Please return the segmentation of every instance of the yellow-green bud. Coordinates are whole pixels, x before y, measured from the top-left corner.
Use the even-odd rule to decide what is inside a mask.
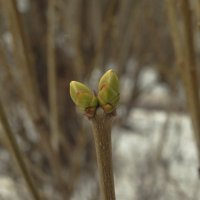
[[[101,78],[99,82],[98,89],[98,98],[100,106],[103,108],[106,113],[110,113],[114,110],[115,110],[119,102],[120,97],[119,90],[119,81],[117,76],[115,72],[111,70],[108,70]]]
[[[90,111],[89,115],[93,115],[94,113],[98,104],[98,102],[97,98],[94,94],[94,92],[90,90],[87,86],[79,82],[75,81],[71,81],[70,84],[70,95],[73,101],[76,105],[78,107],[82,110],[86,111],[87,113],[87,110]],[[92,111],[93,113],[91,113]]]

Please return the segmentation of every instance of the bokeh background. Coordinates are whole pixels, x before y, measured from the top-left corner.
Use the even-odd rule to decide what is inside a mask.
[[[93,139],[89,120],[77,111],[69,95],[69,81],[74,80],[81,81],[95,90],[99,79],[106,70],[111,68],[116,71],[120,79],[121,97],[112,131],[113,157],[116,196],[116,200],[200,200],[200,187],[198,173],[200,153],[200,116],[199,93],[200,37],[200,0],[192,0],[96,0],[0,0],[0,108],[0,146],[0,199],[7,200],[31,200],[32,196],[15,159],[16,153],[9,135],[12,134],[18,145],[26,166],[37,190],[44,200],[100,200],[97,169]]]

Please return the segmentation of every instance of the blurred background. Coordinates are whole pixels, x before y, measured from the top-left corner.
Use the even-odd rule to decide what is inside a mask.
[[[95,90],[99,79],[106,70],[111,68],[116,71],[120,79],[121,97],[112,131],[113,147],[113,159],[116,196],[116,200],[200,200],[200,185],[198,175],[200,152],[200,116],[199,93],[200,31],[200,0],[194,0],[122,0],[6,0],[0,0],[0,156],[0,199],[7,200],[31,200],[34,195],[30,191],[30,184],[27,185],[16,158],[20,151],[35,188],[45,200],[100,200],[96,160],[92,134],[89,120],[77,111],[69,95],[69,81],[74,80],[81,81]],[[16,142],[20,148],[16,148]]]

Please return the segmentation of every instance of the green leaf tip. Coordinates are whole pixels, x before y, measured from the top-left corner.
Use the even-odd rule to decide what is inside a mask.
[[[115,110],[119,102],[120,97],[119,88],[119,80],[116,73],[111,69],[112,70],[108,70],[101,78],[99,82],[98,89],[98,100],[100,105],[104,110],[106,113],[110,113]]]
[[[70,95],[73,101],[78,108],[84,111],[88,110],[89,111],[89,115],[92,115],[93,111],[94,113],[98,104],[98,101],[96,96],[95,96],[93,91],[91,90],[85,85],[79,82],[75,81],[71,81],[70,84]]]
[[[95,114],[96,110],[98,106],[102,107],[105,113],[112,113],[116,108],[119,102],[120,97],[119,88],[119,81],[116,73],[111,69],[104,73],[104,74],[100,79],[98,86],[98,92],[97,97],[92,90],[82,83],[75,81],[71,81],[70,84],[70,95],[72,99],[75,104],[80,110],[84,111],[85,115],[89,117],[93,117]]]

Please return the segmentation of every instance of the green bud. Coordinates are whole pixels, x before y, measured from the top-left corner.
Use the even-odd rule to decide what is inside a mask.
[[[110,113],[115,109],[119,102],[120,97],[119,90],[119,81],[117,76],[115,72],[111,70],[108,70],[101,78],[99,82],[98,90],[99,90],[98,94],[98,98],[100,106],[103,108],[106,113]]]
[[[87,86],[79,82],[75,81],[71,81],[70,84],[70,95],[73,101],[76,105],[78,107],[82,110],[86,111],[88,110],[91,112],[88,114],[92,115],[94,113],[98,104],[98,102],[97,98],[94,94],[94,92],[90,90]],[[93,113],[91,113],[92,111]]]

